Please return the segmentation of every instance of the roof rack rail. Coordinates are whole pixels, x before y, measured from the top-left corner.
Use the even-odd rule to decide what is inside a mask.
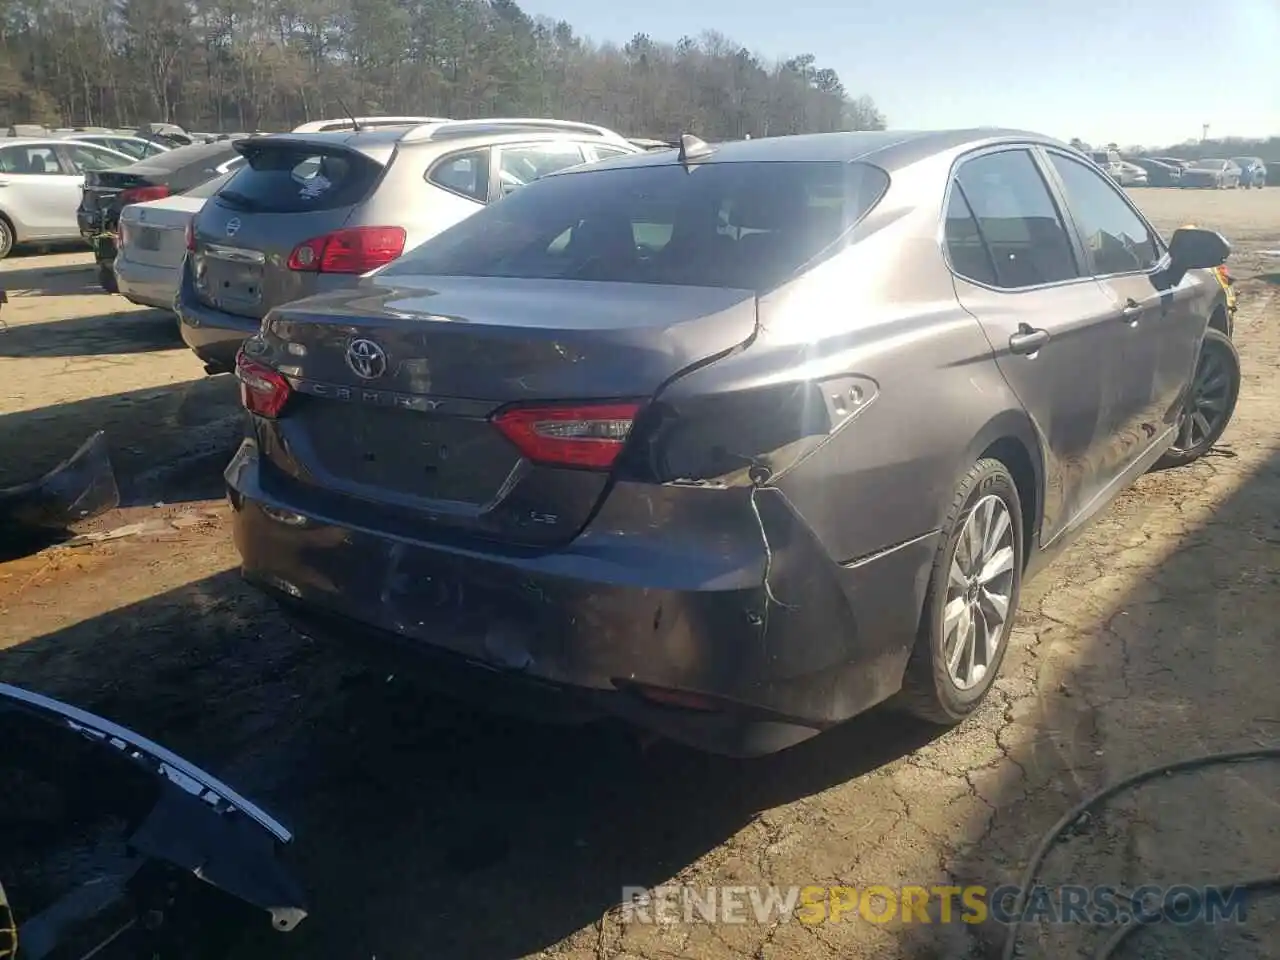
[[[446,122],[449,118],[422,116],[392,116],[383,115],[357,118],[350,117],[323,119],[304,123],[294,128],[289,132],[300,133],[331,132],[351,131],[358,127],[365,130],[401,126],[413,127],[424,124]]]
[[[400,139],[404,142],[415,142],[487,134],[549,132],[577,133],[616,142],[628,143],[627,139],[617,132],[601,126],[583,122],[541,118],[508,118],[502,117],[446,121],[421,125],[412,129]]]

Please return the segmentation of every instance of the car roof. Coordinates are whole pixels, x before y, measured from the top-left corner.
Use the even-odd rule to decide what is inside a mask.
[[[0,139],[0,147],[19,145],[40,145],[55,146],[62,143],[65,143],[68,138],[58,137],[4,137]]]
[[[1034,132],[1002,128],[973,128],[969,129],[929,131],[865,131],[781,136],[710,144],[713,152],[702,163],[859,161],[869,162],[888,170],[898,169],[932,157],[1007,143],[1034,143],[1074,151],[1064,142]],[[644,152],[604,161],[610,168],[669,165],[676,162],[676,150]],[[548,176],[576,174],[585,170],[569,168]]]
[[[397,147],[447,146],[450,152],[485,145],[524,142],[554,141],[567,139],[597,141],[604,145],[627,147],[638,152],[640,148],[623,141],[616,141],[581,130],[548,130],[514,129],[500,133],[501,127],[477,128],[475,133],[449,136],[445,139],[407,138],[409,132],[428,129],[424,124],[408,124],[401,126],[386,126],[358,131],[347,130],[335,131],[294,132],[262,135],[245,139],[257,145],[273,142],[290,145],[327,146],[359,151],[380,162],[386,162]]]

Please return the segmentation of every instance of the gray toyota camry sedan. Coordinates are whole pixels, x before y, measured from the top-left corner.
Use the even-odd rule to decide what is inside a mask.
[[[437,677],[479,677],[494,708],[525,687],[709,751],[744,756],[778,751],[888,699],[937,724],[963,720],[989,691],[1005,653],[1022,583],[1146,469],[1193,460],[1217,440],[1232,414],[1240,379],[1221,287],[1211,271],[1230,251],[1218,233],[1184,228],[1165,241],[1100,169],[1064,144],[1020,131],[832,133],[709,145],[687,136],[680,146],[551,174],[454,226],[348,289],[274,308],[236,360],[251,431],[226,472],[243,572],[316,630],[413,657]]]

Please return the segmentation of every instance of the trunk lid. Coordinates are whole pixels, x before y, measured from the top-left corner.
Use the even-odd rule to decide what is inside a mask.
[[[368,197],[385,167],[377,159],[339,142],[283,138],[251,138],[236,145],[248,162],[213,197],[195,221],[195,249],[191,257],[196,294],[202,302],[224,312],[259,319],[273,307],[314,293],[317,273],[290,269],[290,255],[301,242],[337,231],[346,224],[356,206]]]
[[[124,207],[120,215],[120,235],[119,246],[129,260],[143,265],[173,267],[180,263],[185,252],[187,226],[204,204],[203,198],[179,197]]]
[[[541,545],[571,538],[585,523],[607,487],[608,473],[528,463],[489,418],[509,402],[647,401],[670,379],[751,339],[756,325],[755,294],[744,290],[556,280],[396,277],[394,286],[367,279],[358,289],[317,297],[276,310],[262,331],[264,358],[292,380],[296,393],[281,419],[258,422],[263,453],[277,473],[296,482],[294,502],[357,522],[430,537],[447,530]],[[347,358],[354,340],[370,340],[385,359],[381,375],[361,378]]]

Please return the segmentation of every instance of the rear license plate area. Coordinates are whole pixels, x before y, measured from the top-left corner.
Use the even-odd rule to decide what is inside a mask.
[[[197,284],[199,289],[214,305],[222,307],[253,307],[259,305],[262,299],[262,270],[259,264],[218,257],[205,254],[198,269]]]
[[[417,412],[321,401],[307,404],[298,419],[306,428],[310,449],[320,469],[337,479],[369,489],[417,499],[450,501],[458,503],[486,503],[496,494],[519,459],[513,448],[484,421],[439,417]]]
[[[136,239],[135,243],[138,249],[151,252],[157,252],[160,248],[160,231],[150,227],[136,227]]]

